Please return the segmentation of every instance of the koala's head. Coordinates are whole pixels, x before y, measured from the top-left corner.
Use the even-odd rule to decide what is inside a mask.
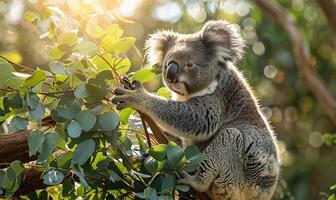
[[[158,64],[163,66],[162,74],[165,85],[171,90],[180,95],[189,95],[200,91],[208,87],[213,80],[215,80],[220,68],[226,67],[226,62],[234,62],[242,57],[244,42],[234,25],[224,21],[208,21],[199,32],[192,34],[182,34],[171,31],[160,31],[151,35],[149,39],[146,42],[146,47],[150,64]]]

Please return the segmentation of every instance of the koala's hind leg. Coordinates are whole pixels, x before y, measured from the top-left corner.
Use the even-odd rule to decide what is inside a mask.
[[[206,192],[212,199],[217,200],[223,199],[228,200],[244,200],[245,198],[239,185],[239,184],[243,179],[242,160],[241,151],[243,147],[242,136],[240,132],[236,129],[231,128],[221,130],[218,134],[205,149],[204,152],[208,158],[205,161],[201,162],[196,172],[193,176],[186,174],[182,182],[190,185],[194,189],[200,192]]]
[[[219,175],[218,169],[214,168],[214,164],[211,160],[207,159],[208,160],[205,160],[200,163],[196,172],[194,175],[189,175],[188,173],[184,172],[182,173],[183,177],[184,178],[177,181],[180,183],[187,184],[199,192],[204,192],[208,191],[215,178]]]

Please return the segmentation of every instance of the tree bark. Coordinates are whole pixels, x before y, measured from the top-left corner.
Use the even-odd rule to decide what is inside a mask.
[[[25,130],[27,131],[22,131],[10,134],[6,134],[0,135],[0,168],[6,168],[12,162],[16,160],[19,160],[24,163],[31,161],[36,159],[36,157],[29,157],[28,150],[28,137],[30,133],[30,131]]]
[[[16,191],[14,196],[18,196],[26,194],[30,194],[29,193],[39,189],[45,188],[48,186],[44,184],[41,177],[42,175],[42,171],[40,171],[34,168],[27,168],[23,174],[23,179],[19,189]]]
[[[335,1],[331,0],[316,0],[317,3],[321,8],[324,14],[325,15],[329,25],[332,31],[332,39],[335,50],[336,48],[336,6]]]
[[[336,101],[327,89],[319,75],[315,69],[311,53],[310,52],[310,48],[307,42],[300,31],[299,27],[292,17],[277,3],[271,0],[254,0],[254,2],[269,18],[277,23],[283,27],[287,32],[289,37],[292,42],[293,46],[293,51],[295,59],[299,69],[300,74],[306,83],[307,87],[313,94],[322,108],[332,121],[336,125]]]

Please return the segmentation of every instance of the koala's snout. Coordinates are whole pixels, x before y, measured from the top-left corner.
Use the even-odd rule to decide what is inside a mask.
[[[167,67],[166,74],[167,81],[170,83],[177,83],[178,81],[179,69],[179,65],[175,62],[170,62]]]

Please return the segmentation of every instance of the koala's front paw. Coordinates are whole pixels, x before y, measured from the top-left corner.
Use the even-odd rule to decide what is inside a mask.
[[[117,106],[115,107],[119,110],[123,109],[127,107],[131,107],[137,110],[140,104],[146,97],[145,98],[146,93],[144,89],[139,81],[135,81],[133,85],[134,85],[135,89],[134,90],[130,90],[122,88],[115,88],[114,91],[115,96],[111,99],[112,103],[116,104]]]
[[[194,181],[194,177],[186,172],[185,171],[181,171],[183,172],[180,172],[180,176],[181,174],[183,178],[182,179],[178,179],[177,182],[179,184],[183,184],[192,185],[192,184]]]

